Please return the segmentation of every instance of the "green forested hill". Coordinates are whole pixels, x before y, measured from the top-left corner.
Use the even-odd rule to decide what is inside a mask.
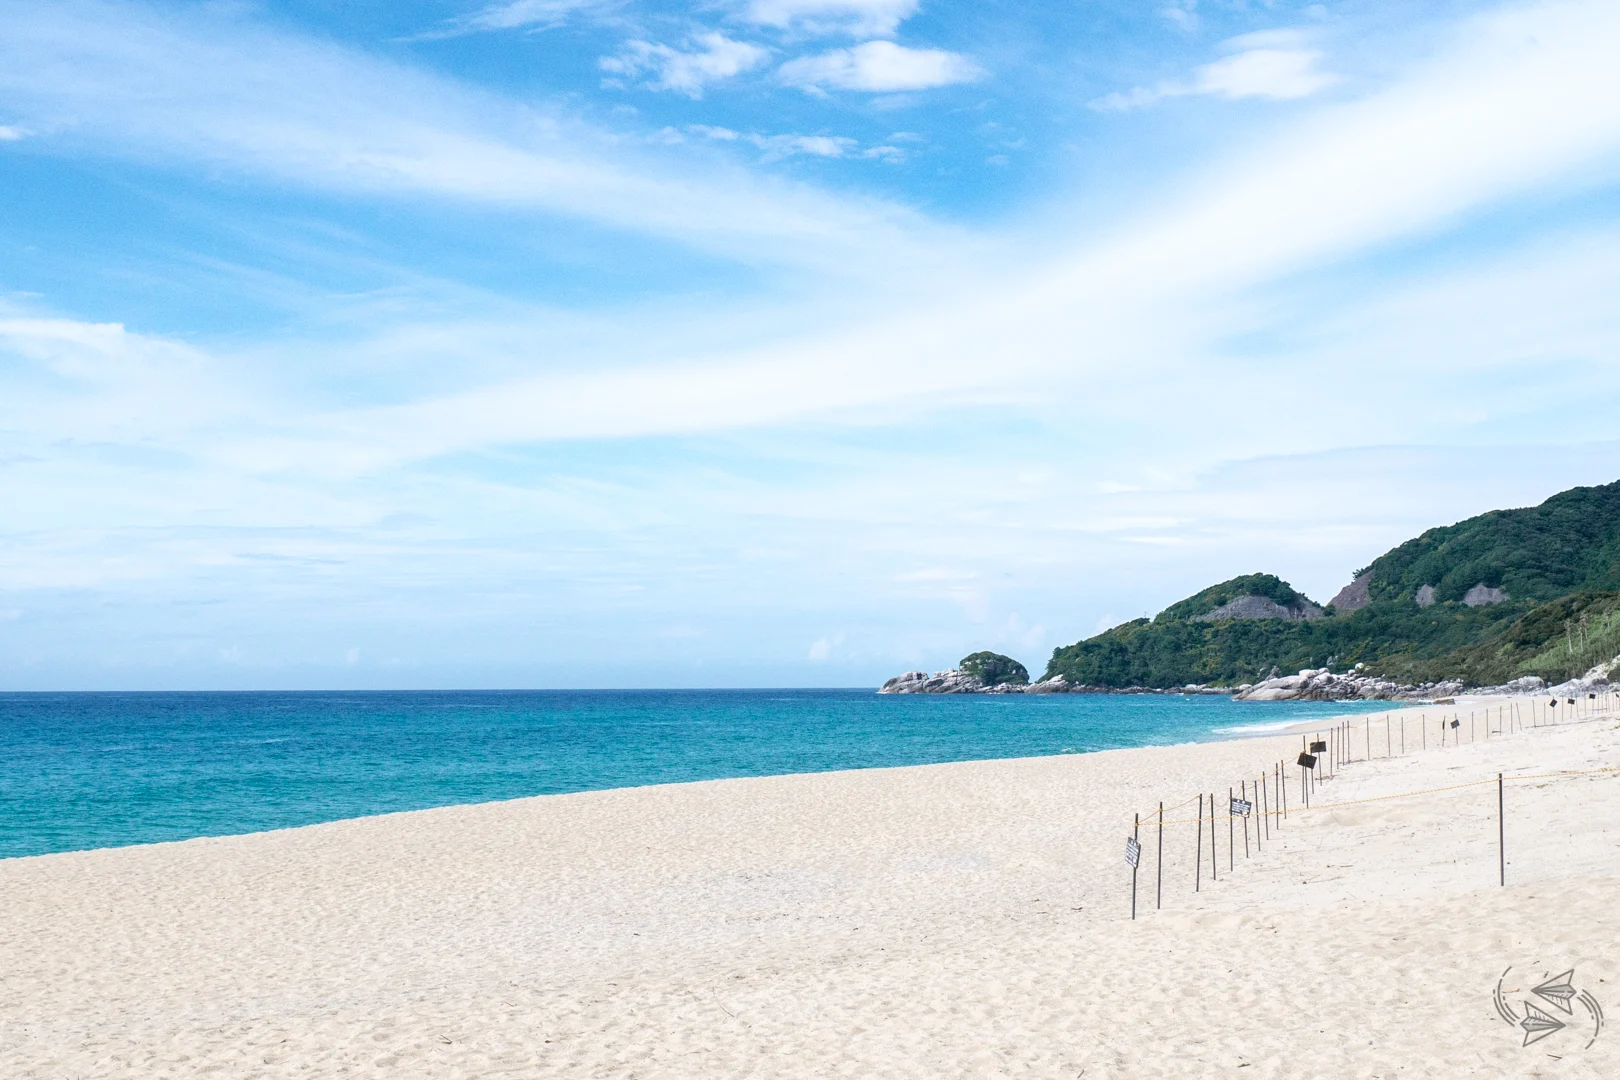
[[[1192,683],[1236,684],[1331,663],[1338,671],[1362,662],[1370,672],[1409,682],[1459,678],[1471,684],[1499,683],[1529,673],[1557,682],[1620,653],[1620,483],[1565,491],[1536,507],[1490,512],[1450,526],[1432,529],[1383,555],[1354,576],[1366,576],[1364,606],[1327,612],[1322,618],[1237,618],[1207,622],[1198,618],[1241,596],[1263,596],[1287,608],[1309,603],[1274,575],[1249,575],[1214,586],[1167,608],[1152,620],[1138,619],[1054,652],[1044,677],[1063,675],[1069,682],[1102,687],[1148,686],[1166,688]]]
[[[1410,598],[1424,585],[1434,586],[1436,601],[1458,601],[1475,584],[1504,588],[1514,600],[1546,601],[1583,589],[1604,591],[1620,589],[1620,482],[1598,487],[1576,488],[1553,496],[1537,507],[1489,512],[1451,526],[1435,528],[1379,557],[1368,569],[1374,574],[1370,591],[1373,600]]]

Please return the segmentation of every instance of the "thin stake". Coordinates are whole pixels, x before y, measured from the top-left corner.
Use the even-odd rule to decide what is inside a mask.
[[[1262,774],[1260,783],[1262,807],[1262,819],[1266,836],[1269,840],[1270,811],[1269,806],[1269,787],[1266,776]]]
[[[1218,868],[1215,805],[1213,793],[1209,793],[1209,801],[1211,836],[1211,869],[1212,883],[1218,879]]]
[[[1233,789],[1229,787],[1229,803],[1228,808],[1229,830],[1229,871],[1235,870],[1235,824],[1231,804]]]
[[[1162,882],[1163,860],[1163,804],[1160,800],[1158,812],[1157,867],[1157,881],[1156,910],[1162,907]]]
[[[1132,874],[1131,918],[1134,922],[1136,917],[1138,865],[1132,865]],[[1139,841],[1139,814],[1133,814],[1133,840]],[[1139,853],[1136,861],[1139,863]]]
[[[1195,892],[1201,891],[1202,841],[1203,811],[1203,796],[1200,792],[1198,797],[1197,820],[1197,853],[1195,861]]]
[[[1505,834],[1503,777],[1500,772],[1498,777],[1499,797],[1499,884],[1505,888]]]

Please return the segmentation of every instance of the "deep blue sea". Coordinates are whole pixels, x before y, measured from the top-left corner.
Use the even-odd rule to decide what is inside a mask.
[[[0,693],[0,858],[267,830],[387,812],[553,793],[709,779],[1053,754],[1220,738],[1245,729],[1355,711],[1354,705],[1323,703],[1242,703],[1216,696],[881,696],[866,690]]]

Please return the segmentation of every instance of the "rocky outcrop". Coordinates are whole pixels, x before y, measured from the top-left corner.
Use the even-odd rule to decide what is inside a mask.
[[[886,681],[877,692],[883,694],[953,694],[976,693],[1000,694],[1011,693],[1041,693],[1062,692],[1068,688],[1060,676],[1043,683],[1029,684],[1006,682],[987,685],[982,679],[958,669],[948,669],[931,675],[924,671],[910,671]]]
[[[956,669],[950,669],[930,675],[927,671],[910,671],[886,681],[877,692],[888,694],[942,694],[983,692],[984,686],[979,680]]]
[[[1510,599],[1509,594],[1503,589],[1479,583],[1469,589],[1465,594],[1462,601],[1466,606],[1473,607],[1504,602]],[[1436,591],[1434,586],[1426,584],[1419,588],[1414,595],[1415,601],[1420,608],[1426,608],[1436,603]]]
[[[1061,675],[1026,685],[1007,683],[988,685],[956,668],[932,674],[922,671],[911,671],[887,680],[877,692],[885,694],[960,694],[964,693],[999,694],[1101,693],[1108,694],[1208,694],[1231,695],[1233,688],[1193,684],[1175,688],[1131,687],[1119,688],[1071,684]]]
[[[1534,676],[1526,676],[1501,685],[1471,689],[1469,693],[1513,696],[1543,693],[1547,686],[1544,679]]]
[[[1370,602],[1369,589],[1373,574],[1369,571],[1357,577],[1337,593],[1329,603],[1338,613],[1347,613],[1365,607]]]
[[[1486,586],[1482,583],[1474,586],[1467,591],[1463,598],[1463,603],[1470,607],[1500,603],[1511,599],[1504,589]]]
[[[1446,682],[1408,685],[1356,672],[1337,674],[1325,669],[1303,669],[1296,675],[1272,678],[1240,690],[1234,697],[1238,700],[1268,701],[1291,700],[1404,700],[1418,698],[1429,699],[1456,694],[1464,689],[1462,682]]]
[[[1323,616],[1323,610],[1310,602],[1302,599],[1286,606],[1266,597],[1255,595],[1244,595],[1236,598],[1204,614],[1193,617],[1192,621],[1203,621],[1208,622],[1241,619],[1270,619],[1299,620],[1319,618]]]

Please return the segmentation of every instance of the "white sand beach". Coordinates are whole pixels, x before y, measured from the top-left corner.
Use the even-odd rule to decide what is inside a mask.
[[[1578,1002],[1567,1015],[1529,990],[1572,967],[1575,985],[1620,1019],[1620,772],[1507,783],[1507,888],[1498,887],[1496,785],[1468,781],[1620,766],[1620,720],[1610,717],[1424,750],[1387,760],[1375,721],[1372,760],[1347,763],[1314,796],[1318,806],[1438,787],[1452,790],[1301,813],[1292,769],[1289,818],[1232,855],[1220,820],[1217,877],[1194,892],[1194,826],[1166,828],[1163,910],[1155,910],[1156,831],[1145,827],[1135,923],[1123,850],[1132,815],[1250,780],[1299,750],[1298,735],[1055,757],[727,781],[557,796],[354,820],[282,832],[0,861],[0,1077],[919,1077],[1620,1077],[1620,1030],[1599,1031]],[[1510,1006],[1529,998],[1568,1026],[1529,1046],[1492,1003],[1502,973]]]

